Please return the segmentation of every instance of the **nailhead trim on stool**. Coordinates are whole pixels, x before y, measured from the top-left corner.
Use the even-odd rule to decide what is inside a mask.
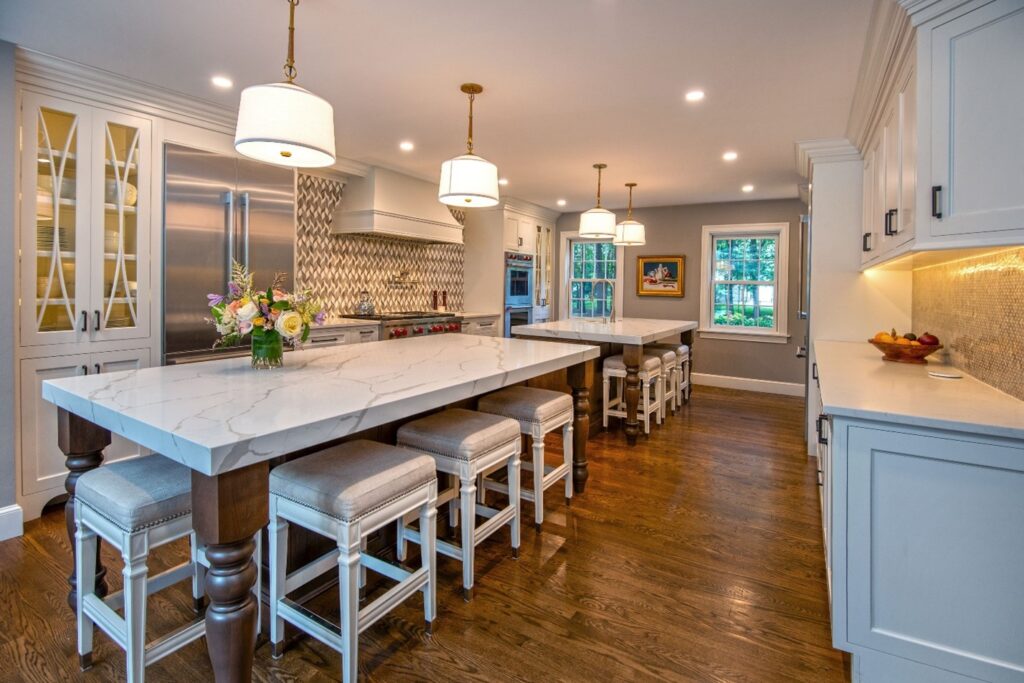
[[[521,465],[525,470],[528,466],[533,472],[533,489],[520,488],[520,498],[533,502],[535,527],[540,531],[544,518],[544,491],[564,478],[566,505],[571,501],[573,491],[572,464],[573,401],[569,394],[538,388],[516,385],[482,397],[478,403],[478,411],[514,418],[519,424],[520,432],[531,437],[533,453],[533,463]],[[556,467],[545,466],[545,434],[562,428],[563,463]],[[478,483],[481,503],[485,502],[485,492],[490,489],[508,494],[508,486],[481,476]]]

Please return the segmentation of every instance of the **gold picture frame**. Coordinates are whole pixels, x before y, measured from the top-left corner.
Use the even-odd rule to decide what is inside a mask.
[[[684,297],[685,267],[685,256],[637,256],[637,279],[636,290],[637,296]]]

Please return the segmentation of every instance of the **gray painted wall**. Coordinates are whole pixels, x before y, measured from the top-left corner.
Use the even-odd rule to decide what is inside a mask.
[[[646,245],[641,247],[625,247],[623,315],[630,317],[699,320],[701,291],[700,270],[702,226],[745,223],[788,222],[790,227],[789,343],[778,344],[698,338],[695,350],[695,372],[775,381],[804,383],[804,361],[795,357],[797,346],[803,342],[807,324],[797,318],[799,252],[799,216],[806,211],[806,205],[797,199],[785,199],[646,208],[634,210],[634,217],[646,226]],[[683,298],[641,297],[636,296],[636,256],[680,254],[686,256]],[[563,214],[557,222],[558,232],[578,230],[579,213]],[[621,220],[626,215],[623,209],[615,211]],[[556,262],[561,263],[562,255],[558,253]]]
[[[0,326],[0,508],[16,503],[14,445],[14,324],[17,320],[16,301],[10,294],[16,291],[14,253],[16,217],[15,200],[15,161],[17,153],[17,139],[14,74],[15,70],[15,45],[0,40],[0,157],[3,161],[0,165],[0,271],[4,278],[4,296],[0,296],[0,319],[7,322]]]

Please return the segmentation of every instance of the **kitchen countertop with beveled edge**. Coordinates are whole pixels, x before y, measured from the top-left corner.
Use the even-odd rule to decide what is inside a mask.
[[[925,365],[884,362],[879,351],[866,342],[816,341],[814,347],[824,413],[829,415],[892,422],[905,425],[943,429],[1019,439],[1024,439],[1024,402],[1000,391],[964,373],[962,379],[937,379],[928,375],[929,370],[950,369],[950,366],[931,361]]]
[[[599,357],[599,347],[471,335],[450,334],[326,347],[286,355],[283,369],[255,371],[246,357],[43,381],[43,398],[73,413],[207,475],[220,473],[330,441]]]
[[[570,318],[542,323],[513,326],[510,332],[515,336],[541,337],[625,344],[648,344],[682,332],[697,329],[698,325],[696,321],[631,318],[624,318],[608,323]]]

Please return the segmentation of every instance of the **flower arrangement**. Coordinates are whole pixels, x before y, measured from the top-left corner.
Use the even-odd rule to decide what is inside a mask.
[[[207,296],[213,318],[209,321],[214,324],[220,337],[215,343],[214,347],[239,345],[246,335],[251,335],[253,368],[279,368],[283,362],[283,340],[293,344],[304,342],[308,337],[312,325],[322,325],[327,315],[320,303],[311,297],[309,291],[290,293],[281,290],[286,277],[285,273],[277,273],[267,290],[255,290],[252,274],[241,264],[232,261],[231,279],[228,284],[228,295],[212,293]]]

